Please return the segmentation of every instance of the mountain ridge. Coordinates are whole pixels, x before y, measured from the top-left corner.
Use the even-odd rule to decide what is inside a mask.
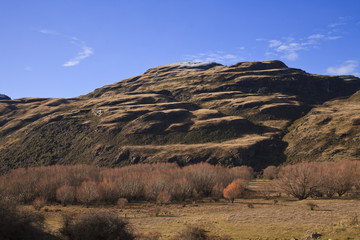
[[[0,167],[1,171],[24,166],[85,163],[103,166],[119,166],[144,162],[176,162],[181,165],[205,161],[214,164],[233,166],[245,164],[260,169],[268,165],[277,165],[285,161],[288,156],[285,150],[290,143],[281,139],[287,132],[287,127],[296,120],[304,116],[315,106],[335,98],[349,96],[360,89],[360,79],[353,76],[328,76],[309,74],[302,70],[288,67],[280,61],[241,62],[227,67],[216,63],[181,63],[169,64],[149,69],[144,74],[126,79],[97,89],[90,93],[75,98],[61,99],[30,98],[9,100],[0,100]]]

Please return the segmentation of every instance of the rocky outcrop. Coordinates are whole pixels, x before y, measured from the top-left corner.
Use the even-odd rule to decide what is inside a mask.
[[[86,95],[70,99],[53,99],[31,98],[8,100],[0,100],[0,168],[4,171],[11,168],[37,165],[86,163],[104,166],[115,166],[146,162],[170,161],[183,165],[203,161],[231,166],[245,164],[252,166],[258,169],[271,164],[278,164],[286,160],[284,151],[289,143],[283,142],[282,137],[291,123],[307,114],[313,107],[335,98],[350,95],[360,88],[360,79],[350,76],[325,76],[308,74],[302,70],[290,68],[280,61],[266,61],[262,62],[243,62],[228,67],[213,63],[182,63],[170,64],[150,69],[143,74],[100,88]]]

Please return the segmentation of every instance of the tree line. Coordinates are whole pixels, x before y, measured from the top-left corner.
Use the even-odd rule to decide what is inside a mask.
[[[184,167],[180,167],[174,163],[157,163],[155,164],[140,164],[117,168],[110,168],[81,165],[68,166],[60,165],[29,168],[19,168],[0,176],[0,195],[14,198],[21,203],[27,204],[42,202],[69,204],[81,203],[87,206],[94,203],[111,204],[122,204],[126,201],[152,201],[160,203],[180,202],[210,197],[215,201],[221,198],[225,198],[233,202],[235,198],[243,197],[249,193],[248,184],[255,176],[253,169],[247,166],[243,166],[230,168],[201,163]],[[307,162],[277,167],[270,166],[263,170],[262,174],[256,176],[269,180],[258,191],[269,197],[271,193],[284,193],[299,199],[304,199],[310,197],[340,197],[350,191],[360,189],[360,161],[343,161],[339,162]]]

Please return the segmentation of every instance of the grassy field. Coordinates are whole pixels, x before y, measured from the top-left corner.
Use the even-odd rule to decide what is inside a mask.
[[[129,221],[135,232],[159,232],[163,236],[159,239],[170,239],[178,232],[188,226],[197,226],[206,230],[212,235],[222,236],[226,235],[234,239],[290,239],[294,237],[298,239],[304,239],[311,234],[317,232],[323,235],[321,239],[360,239],[360,225],[357,218],[360,214],[360,201],[347,199],[319,200],[308,200],[296,201],[292,199],[280,198],[275,205],[274,200],[252,199],[238,199],[232,204],[224,201],[216,202],[207,201],[185,204],[172,204],[161,206],[145,202],[128,204],[125,209],[121,209],[117,206],[96,206],[88,208],[81,206],[70,206],[52,205],[46,206],[41,210],[46,219],[46,228],[52,232],[57,232],[61,225],[63,214],[70,213],[79,214],[99,209],[113,211]],[[313,203],[317,205],[314,210],[310,210],[308,203]],[[22,207],[32,209],[31,205]],[[253,204],[253,208],[249,207],[249,203]]]

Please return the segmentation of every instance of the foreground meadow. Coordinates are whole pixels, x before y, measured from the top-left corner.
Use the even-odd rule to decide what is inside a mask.
[[[114,212],[128,221],[139,237],[143,234],[143,239],[174,239],[175,235],[180,232],[188,226],[194,226],[204,229],[211,235],[221,236],[227,239],[304,239],[314,233],[318,233],[322,235],[321,239],[360,239],[360,225],[357,218],[360,214],[360,201],[348,199],[297,200],[289,198],[279,198],[275,205],[274,200],[254,199],[236,199],[233,204],[226,201],[213,202],[205,200],[196,203],[159,205],[144,202],[130,203],[122,209],[117,206],[94,206],[87,208],[81,205],[75,206],[50,205],[44,207],[41,211],[45,217],[46,230],[56,235],[62,224],[64,214],[83,214],[90,211],[105,210]],[[33,210],[32,206],[21,206],[24,208]],[[310,209],[311,203],[315,205],[314,211]]]
[[[304,163],[277,167],[271,165],[258,174],[249,167],[245,166],[229,168],[202,163],[184,167],[180,167],[174,164],[141,164],[127,167],[110,169],[82,165],[41,167],[14,170],[0,177],[0,239],[45,239],[93,240],[102,239],[114,240],[153,239],[207,240],[252,239],[360,239],[360,227],[358,219],[360,212],[360,161],[344,161],[340,162]],[[33,234],[32,238],[28,237],[29,233]],[[12,237],[17,233],[17,238]]]

